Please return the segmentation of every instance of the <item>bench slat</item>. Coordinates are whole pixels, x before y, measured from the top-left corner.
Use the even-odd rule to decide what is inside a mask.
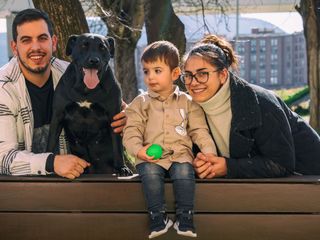
[[[19,211],[62,212],[66,211],[93,212],[146,212],[145,202],[142,193],[140,182],[26,182],[0,182],[0,212],[15,211]],[[317,184],[293,184],[284,183],[280,184],[266,183],[220,183],[212,182],[210,183],[197,183],[196,187],[195,204],[195,209],[197,212],[210,213],[233,213],[237,212],[242,213],[272,213],[276,212],[289,213],[320,213],[320,186]],[[166,183],[166,198],[169,212],[174,210],[174,203],[173,192],[171,183]]]
[[[147,226],[148,222],[146,214],[126,214],[94,213],[90,214],[68,213],[0,213],[1,239],[8,239],[13,240],[17,239],[30,240],[39,239],[54,240],[58,239],[79,240],[89,240],[87,239],[102,240],[108,239],[117,240],[136,240],[147,239]],[[319,225],[320,219],[320,215],[265,215],[229,214],[225,215],[217,214],[196,214],[195,221],[199,240],[229,240],[244,239],[248,240],[269,239],[294,240],[309,239],[319,239],[320,231]],[[173,229],[170,229],[168,233],[158,238],[159,240],[186,239],[177,235]]]

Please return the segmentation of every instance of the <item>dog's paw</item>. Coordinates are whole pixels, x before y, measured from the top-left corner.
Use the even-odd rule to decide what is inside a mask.
[[[118,175],[121,176],[129,176],[133,175],[133,173],[128,167],[125,166],[121,167],[118,171]]]

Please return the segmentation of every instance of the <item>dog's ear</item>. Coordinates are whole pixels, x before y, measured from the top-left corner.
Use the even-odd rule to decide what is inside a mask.
[[[106,37],[106,40],[105,41],[109,48],[110,57],[112,58],[114,57],[115,49],[115,42],[114,38],[110,37]]]
[[[79,36],[80,35],[71,35],[68,40],[66,48],[66,55],[69,56],[72,54],[72,51],[75,45],[76,41]]]

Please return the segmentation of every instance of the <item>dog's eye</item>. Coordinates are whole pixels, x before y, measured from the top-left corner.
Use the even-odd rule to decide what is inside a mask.
[[[89,43],[87,42],[83,42],[81,46],[83,48],[87,48],[89,45]]]
[[[99,46],[100,49],[102,50],[106,49],[105,48],[104,44],[100,43]]]

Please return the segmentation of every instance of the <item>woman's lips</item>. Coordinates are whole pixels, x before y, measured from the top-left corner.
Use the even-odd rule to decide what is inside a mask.
[[[189,89],[194,93],[200,93],[206,90],[206,88],[199,88],[195,89]]]

